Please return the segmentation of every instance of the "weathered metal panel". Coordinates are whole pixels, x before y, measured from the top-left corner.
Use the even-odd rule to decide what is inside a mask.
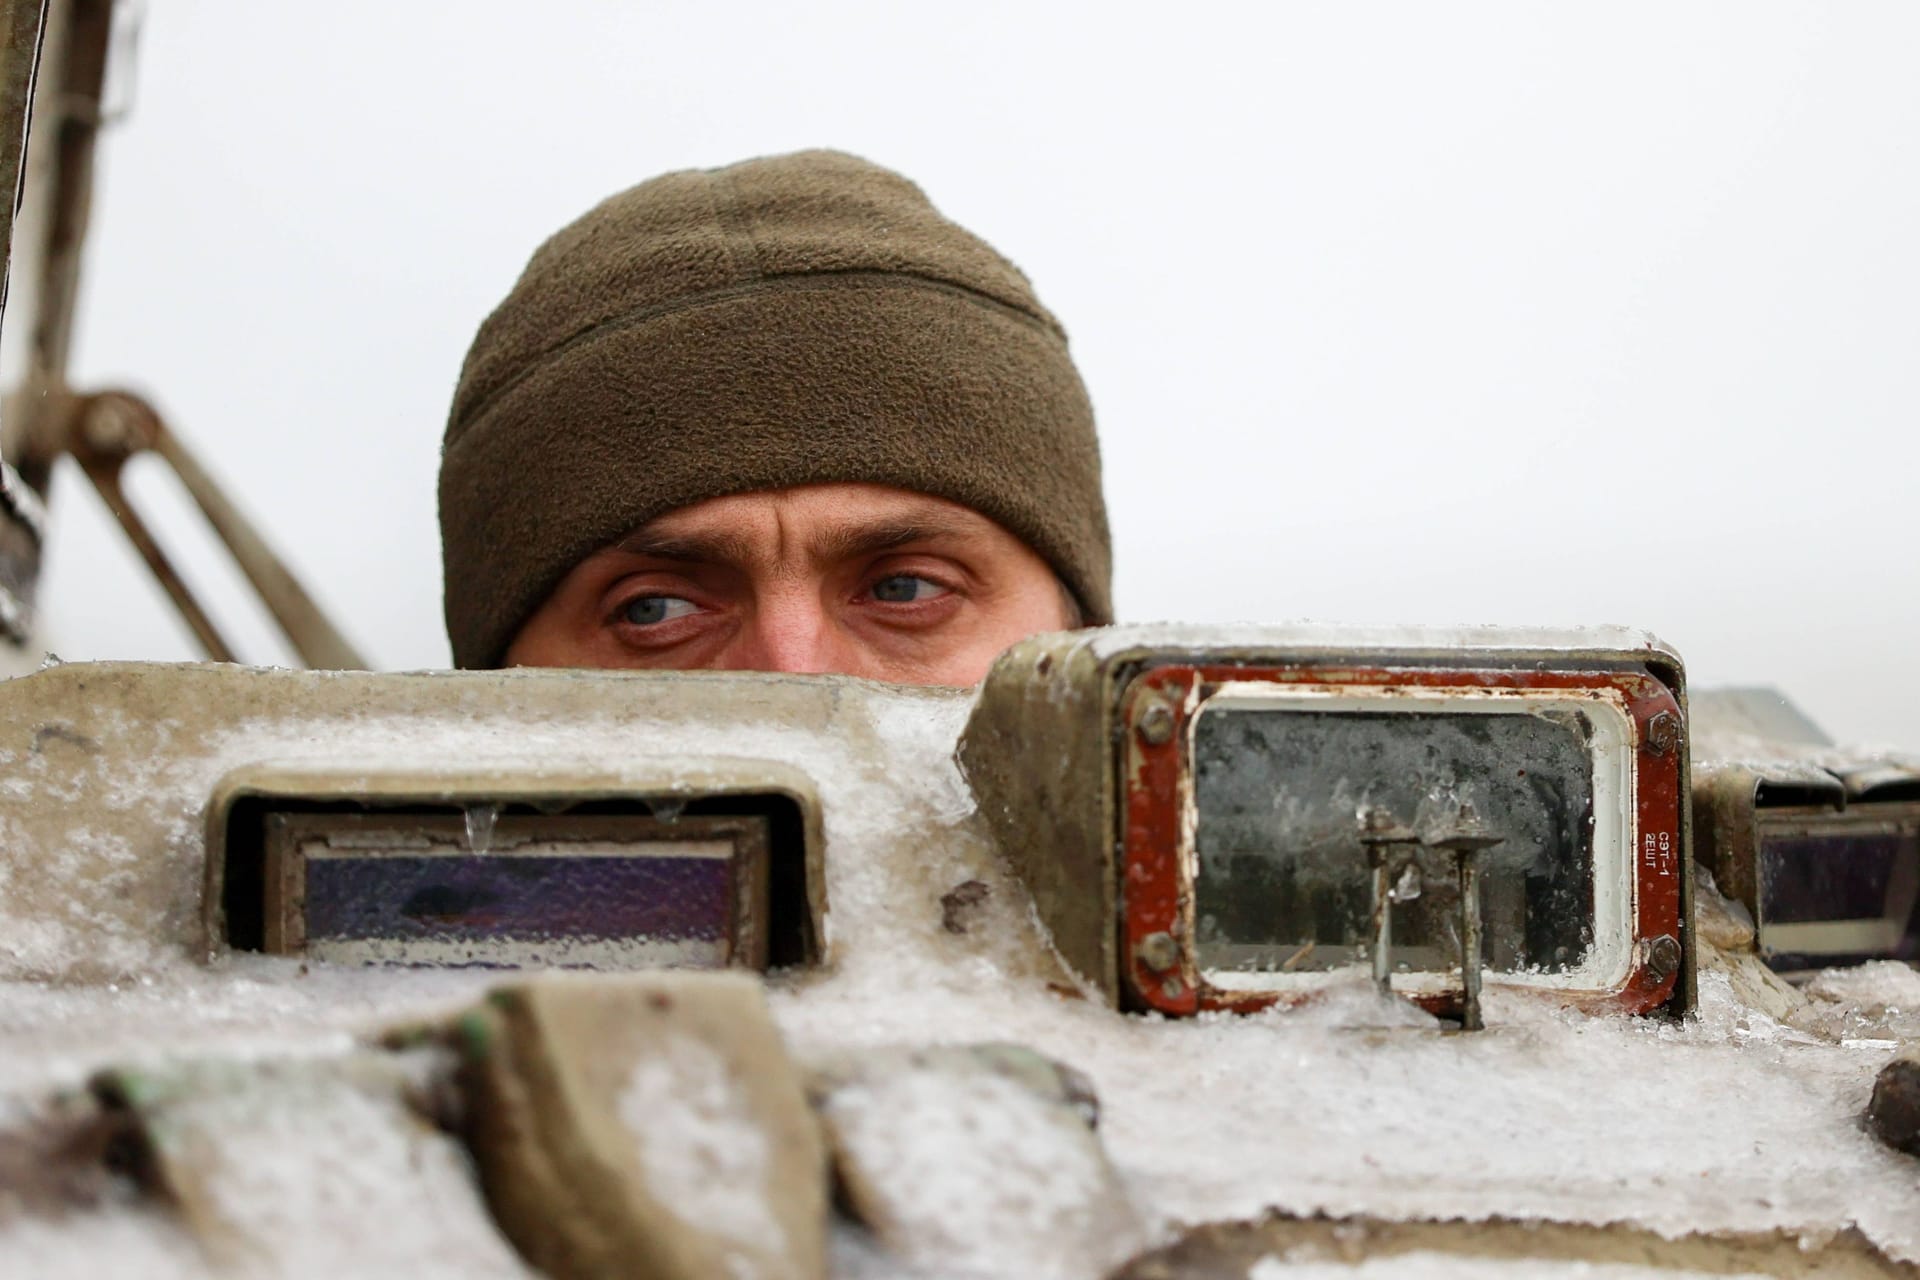
[[[0,976],[101,980],[143,968],[158,953],[206,955],[210,927],[216,941],[227,811],[238,797],[253,795],[392,804],[456,801],[469,795],[531,804],[623,797],[669,800],[755,791],[790,796],[804,816],[808,913],[823,949],[827,914],[823,815],[814,779],[790,758],[817,741],[822,755],[884,763],[885,744],[866,731],[869,686],[853,680],[716,673],[504,672],[389,674],[313,673],[206,665],[74,663],[0,683],[0,874],[8,887],[0,907]],[[952,701],[964,695],[903,691],[892,701]],[[776,735],[788,759],[754,753]]]
[[[1166,929],[1137,929],[1126,923],[1135,904],[1158,904],[1143,915],[1175,918],[1181,890],[1121,865],[1120,848],[1143,835],[1142,822],[1163,822],[1187,777],[1179,768],[1152,770],[1153,750],[1179,738],[1179,690],[1157,703],[1135,702],[1128,691],[1142,673],[1173,665],[1205,666],[1217,679],[1245,669],[1286,667],[1331,672],[1361,664],[1408,669],[1579,667],[1634,673],[1669,699],[1660,744],[1669,772],[1685,779],[1689,766],[1683,667],[1677,654],[1652,636],[1615,629],[1564,632],[1489,628],[1355,628],[1286,626],[1269,628],[1119,627],[1032,640],[1012,650],[988,676],[959,750],[962,764],[1005,854],[1032,891],[1040,917],[1064,958],[1113,1002],[1120,1001],[1124,974],[1163,987],[1167,978],[1138,971],[1136,951]],[[1675,783],[1660,800],[1678,816],[1664,825],[1671,842],[1653,851],[1668,887],[1653,935],[1678,939],[1680,953],[1677,973],[1662,961],[1658,995],[1677,1011],[1693,1007],[1696,979],[1691,917],[1691,817],[1686,788]],[[1190,978],[1182,976],[1156,1007],[1182,1007],[1195,999]]]
[[[1118,968],[1115,951],[1117,890],[1113,858],[1115,782],[1109,738],[1110,666],[1096,656],[1087,632],[1044,635],[1017,644],[996,662],[984,682],[956,754],[980,809],[1007,861],[1032,894],[1038,912],[1063,960],[1111,1002],[1118,998]]]

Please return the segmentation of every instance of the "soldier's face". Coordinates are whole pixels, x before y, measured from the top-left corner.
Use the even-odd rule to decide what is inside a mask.
[[[1050,567],[1013,535],[971,509],[934,497],[876,485],[831,483],[714,498],[667,514],[579,563],[524,625],[505,654],[509,665],[840,673],[902,683],[963,686],[978,681],[999,652],[1031,634],[1073,626],[1069,604]]]

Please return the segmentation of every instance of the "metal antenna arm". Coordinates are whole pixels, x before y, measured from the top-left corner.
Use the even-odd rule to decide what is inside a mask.
[[[126,463],[141,452],[155,453],[174,471],[302,660],[310,667],[320,669],[367,669],[369,664],[346,639],[212,477],[144,399],[129,392],[114,390],[77,397],[68,419],[67,447],[192,629],[211,660],[235,661],[235,655],[126,497],[121,476]]]

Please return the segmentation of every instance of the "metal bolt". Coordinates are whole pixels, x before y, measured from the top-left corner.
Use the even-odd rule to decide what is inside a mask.
[[[1383,807],[1372,807],[1363,814],[1360,841],[1366,849],[1372,869],[1370,929],[1370,947],[1373,983],[1382,997],[1391,996],[1392,886],[1399,873],[1412,865],[1412,851],[1395,858],[1392,848],[1397,845],[1415,845],[1419,839],[1418,834]]]
[[[82,437],[87,447],[94,452],[109,457],[124,457],[136,452],[140,444],[139,434],[126,409],[112,400],[99,400],[89,406],[80,424]]]
[[[1164,703],[1155,702],[1142,713],[1138,722],[1138,731],[1142,739],[1150,745],[1164,745],[1172,739],[1174,727],[1173,710]]]
[[[1651,718],[1646,729],[1646,743],[1655,753],[1663,755],[1669,753],[1679,741],[1680,729],[1678,719],[1670,711],[1660,711]]]
[[[1158,931],[1144,936],[1136,945],[1135,954],[1140,963],[1155,973],[1164,973],[1174,969],[1179,963],[1180,949],[1175,939],[1168,932]]]
[[[1648,943],[1647,964],[1649,971],[1656,982],[1663,982],[1679,970],[1683,956],[1681,944],[1673,935],[1662,934]]]
[[[1504,838],[1491,833],[1481,821],[1471,803],[1462,802],[1458,808],[1454,822],[1428,843],[1454,854],[1459,887],[1461,913],[1459,939],[1463,994],[1462,1026],[1464,1030],[1481,1030],[1484,1026],[1481,1009],[1482,963],[1482,923],[1478,887],[1479,857],[1482,851],[1502,843]]]
[[[1455,850],[1461,913],[1459,940],[1462,976],[1462,1029],[1475,1032],[1484,1028],[1481,1006],[1482,968],[1483,961],[1482,926],[1478,882],[1479,849],[1466,848]]]

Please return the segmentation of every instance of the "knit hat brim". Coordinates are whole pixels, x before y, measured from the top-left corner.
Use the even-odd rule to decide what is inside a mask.
[[[573,566],[657,516],[712,496],[813,483],[867,482],[948,498],[992,518],[1047,560],[1079,601],[1089,625],[1111,621],[1110,556],[1092,411],[1062,341],[1033,317],[968,289],[897,272],[846,272],[771,279],[609,321],[574,338],[476,405],[443,456],[440,484],[448,628],[459,667],[496,667],[519,629]]]

